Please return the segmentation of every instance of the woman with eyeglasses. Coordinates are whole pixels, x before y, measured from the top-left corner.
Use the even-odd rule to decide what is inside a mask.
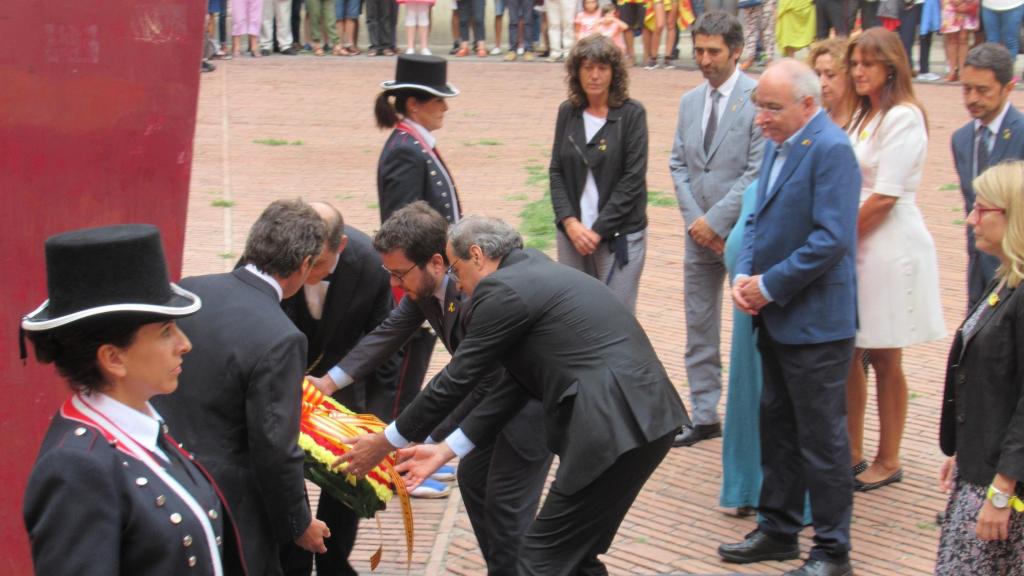
[[[629,97],[628,76],[621,52],[609,38],[594,34],[579,41],[570,52],[566,65],[569,98],[559,106],[549,170],[551,197],[558,231],[556,236],[558,260],[602,280],[630,310],[635,311],[638,287],[646,253],[647,201],[646,177],[648,138],[645,110],[639,102]]]
[[[978,249],[999,259],[1000,267],[986,290],[988,296],[975,305],[957,331],[948,359],[940,428],[940,447],[949,458],[940,469],[940,488],[951,493],[942,528],[935,571],[936,575],[991,574],[1018,576],[1024,574],[1024,495],[1020,480],[1024,480],[1024,294],[1017,292],[1024,276],[1024,162],[1014,161],[991,167],[974,180],[975,204],[966,221],[974,232]]]
[[[852,465],[857,491],[873,490],[903,480],[899,451],[907,413],[908,389],[902,366],[902,348],[944,337],[945,329],[939,293],[937,257],[934,244],[915,201],[924,165],[927,146],[927,122],[923,108],[914,94],[908,60],[899,36],[883,28],[872,28],[852,40],[847,50],[847,68],[858,98],[848,131],[863,174],[858,221],[857,271],[858,323],[854,358],[859,358],[868,350],[871,366],[876,373],[880,436],[876,456],[869,466],[863,455],[864,421],[867,402],[866,376],[861,362],[852,362],[847,386],[848,418]]]

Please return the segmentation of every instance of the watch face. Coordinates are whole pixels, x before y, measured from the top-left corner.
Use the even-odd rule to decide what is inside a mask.
[[[993,506],[998,509],[1004,509],[1008,506],[1009,502],[1009,497],[1007,494],[999,493],[994,493],[991,499]]]

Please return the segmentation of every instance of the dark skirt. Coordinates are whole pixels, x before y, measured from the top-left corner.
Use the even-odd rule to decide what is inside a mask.
[[[976,535],[976,519],[986,498],[988,487],[967,483],[956,477],[955,486],[946,509],[946,518],[941,531],[935,574],[941,576],[960,576],[969,574],[979,576],[1024,576],[1024,513],[1011,512],[1008,537],[1007,541],[981,541]]]

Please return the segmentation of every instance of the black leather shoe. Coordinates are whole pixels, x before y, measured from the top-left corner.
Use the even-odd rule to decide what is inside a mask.
[[[673,443],[673,447],[678,447],[691,446],[703,440],[722,437],[721,423],[715,423],[706,425],[696,425],[693,427],[683,427],[682,431],[675,436]]]
[[[298,55],[301,50],[293,45],[279,51],[283,55]]]
[[[785,572],[783,576],[852,576],[853,572],[852,567],[848,560],[840,562],[833,562],[817,559],[808,559],[800,568]]]
[[[731,544],[723,544],[719,546],[718,553],[724,561],[734,563],[749,563],[770,560],[782,561],[795,559],[799,557],[799,548],[797,542],[787,543],[777,540],[758,530],[749,533],[743,542]]]

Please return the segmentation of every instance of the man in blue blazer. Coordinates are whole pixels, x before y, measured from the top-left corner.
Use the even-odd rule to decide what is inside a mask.
[[[1013,59],[1005,47],[997,43],[984,43],[972,49],[966,58],[962,73],[964,104],[973,119],[954,133],[952,140],[952,148],[955,166],[959,177],[966,214],[972,210],[975,197],[972,181],[988,167],[1005,160],[1024,159],[1024,116],[1010,103],[1009,98],[1015,86],[1013,78]],[[984,291],[999,265],[999,259],[976,250],[972,227],[966,225],[968,261],[968,306],[970,310],[985,296]],[[978,146],[982,139],[986,142],[984,148]]]
[[[754,316],[763,366],[764,386],[761,402],[761,447],[764,478],[760,499],[758,528],[741,543],[720,545],[719,554],[727,561],[740,563],[797,558],[799,554],[797,538],[803,526],[804,494],[809,491],[815,537],[809,560],[788,575],[851,575],[849,530],[853,490],[846,422],[845,387],[857,324],[855,260],[857,211],[861,179],[859,167],[847,137],[820,108],[820,86],[812,70],[795,60],[783,59],[770,66],[759,80],[756,96],[757,121],[768,141],[758,183],[757,207],[747,224],[732,294],[737,307]]]

